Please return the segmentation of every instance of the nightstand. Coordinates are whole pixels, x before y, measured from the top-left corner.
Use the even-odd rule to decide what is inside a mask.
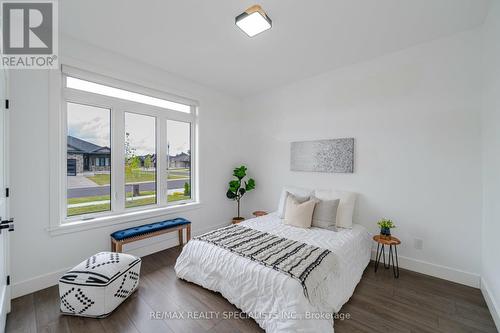
[[[380,259],[383,255],[384,268],[389,269],[391,265],[391,261],[392,259],[393,273],[395,278],[399,278],[399,267],[397,251],[397,245],[401,245],[401,241],[398,238],[391,236],[374,235],[373,238],[374,241],[377,242],[377,251],[375,265],[375,272],[377,272],[378,266],[380,262]],[[388,263],[386,266],[385,251],[385,245],[389,246]]]
[[[255,211],[252,213],[255,217],[259,217],[262,216],[269,214],[265,211]]]
[[[242,217],[240,218],[233,218],[232,223],[233,224],[238,224],[244,221],[246,219]]]

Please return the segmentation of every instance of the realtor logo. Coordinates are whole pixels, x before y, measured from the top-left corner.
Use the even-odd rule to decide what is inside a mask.
[[[34,68],[38,69],[57,68],[57,57],[56,53],[57,47],[56,18],[57,20],[56,2],[52,1],[20,2],[6,1],[2,3],[2,67],[11,68]]]

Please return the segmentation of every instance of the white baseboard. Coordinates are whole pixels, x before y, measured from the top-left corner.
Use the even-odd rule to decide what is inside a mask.
[[[11,290],[11,294],[13,299],[19,297],[50,287],[57,284],[60,277],[67,271],[72,267],[70,267],[63,269],[53,272],[41,275],[22,281],[13,284]]]
[[[490,312],[492,316],[498,331],[500,332],[500,307],[497,303],[492,294],[486,282],[482,277],[481,279],[481,290],[487,304]]]
[[[403,256],[398,256],[400,269],[401,268],[432,276],[454,282],[476,288],[480,288],[480,275],[473,273],[464,271],[450,267],[432,263],[416,259]],[[372,260],[375,260],[376,251],[372,251]]]
[[[41,275],[22,281],[13,284],[11,290],[12,299],[19,297],[47,288],[58,284],[59,278],[66,272],[74,266],[61,269],[57,271]],[[129,253],[141,257],[179,245],[176,231],[168,234],[161,235],[153,239],[140,241],[124,246],[123,252]],[[227,226],[229,224],[225,223],[198,231],[193,234],[196,236],[221,227]]]

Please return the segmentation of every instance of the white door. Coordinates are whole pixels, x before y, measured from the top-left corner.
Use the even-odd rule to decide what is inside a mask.
[[[7,145],[8,131],[8,117],[6,109],[7,87],[7,80],[8,76],[5,70],[0,70],[0,217],[3,221],[8,220],[8,207],[6,190],[7,182],[7,166],[6,157],[8,150],[6,149]],[[0,226],[0,298],[0,333],[5,330],[6,315],[10,310],[10,289],[7,280],[9,261],[8,252],[9,244],[9,223],[1,223]]]

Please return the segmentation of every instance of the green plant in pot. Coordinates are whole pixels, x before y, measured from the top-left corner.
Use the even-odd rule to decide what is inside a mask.
[[[227,198],[232,200],[237,201],[237,216],[232,219],[237,222],[244,220],[244,218],[240,216],[240,201],[243,196],[248,192],[255,189],[255,180],[251,178],[245,179],[247,176],[247,167],[242,165],[243,166],[238,167],[233,170],[233,176],[236,178],[229,182],[229,187],[226,194]]]
[[[381,228],[380,233],[381,235],[386,236],[390,236],[391,234],[391,229],[396,227],[392,220],[384,218],[380,220],[379,220],[377,224]]]

